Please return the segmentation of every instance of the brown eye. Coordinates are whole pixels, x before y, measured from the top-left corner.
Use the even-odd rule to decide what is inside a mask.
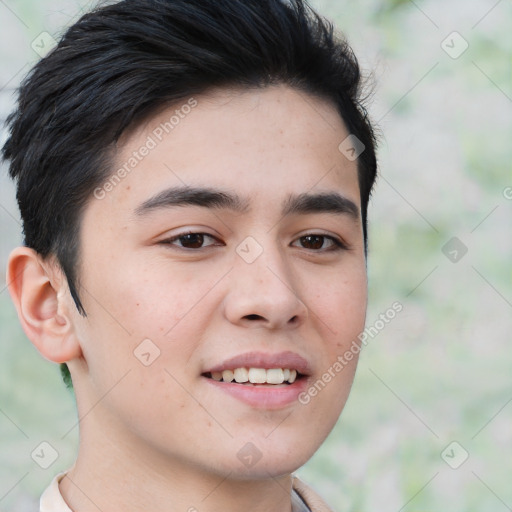
[[[188,233],[184,233],[163,241],[161,242],[168,245],[175,246],[185,249],[199,249],[216,244],[212,243],[204,245],[206,239],[211,239],[215,241],[214,237],[205,233],[193,232]]]
[[[325,252],[339,250],[343,249],[347,249],[346,245],[339,240],[331,236],[318,234],[310,234],[302,236],[298,239],[302,247],[316,252]],[[328,243],[325,247],[324,244],[327,241]]]
[[[189,233],[191,234],[184,235],[179,237],[182,246],[186,248],[192,248],[194,249],[202,247],[204,240],[204,235],[199,233]]]
[[[301,242],[306,248],[312,249],[316,249],[317,250],[322,248],[324,241],[325,237],[318,235],[308,235],[300,238]]]

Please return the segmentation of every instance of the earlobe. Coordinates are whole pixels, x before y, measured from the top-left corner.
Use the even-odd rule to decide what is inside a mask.
[[[72,320],[65,305],[64,300],[66,282],[61,271],[56,270],[50,263],[45,263],[35,250],[25,247],[19,247],[12,251],[8,261],[7,278],[8,288],[18,314],[23,329],[27,336],[42,355],[47,359],[57,363],[66,362],[82,355],[82,351],[74,332]]]

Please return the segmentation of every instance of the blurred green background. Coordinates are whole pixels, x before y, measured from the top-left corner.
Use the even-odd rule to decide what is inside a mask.
[[[512,510],[512,348],[512,167],[512,3],[505,1],[364,1],[316,0],[311,3],[345,33],[373,82],[369,113],[380,129],[380,176],[370,208],[369,326],[396,301],[403,303],[403,311],[373,338],[363,351],[352,394],[336,428],[311,461],[297,472],[337,511],[384,512],[431,511],[474,512]],[[74,398],[61,381],[58,366],[42,359],[21,331],[1,273],[0,280],[0,511],[24,512],[38,509],[38,498],[55,473],[68,468],[74,460],[78,439]],[[94,2],[63,0],[0,0],[0,117],[3,121],[12,108],[14,88],[38,57],[30,45],[44,31],[56,37]],[[10,250],[22,241],[13,188],[2,165],[0,175],[0,267],[4,269]],[[30,454],[41,441],[48,441],[60,452],[57,461],[46,471],[34,463]],[[2,128],[0,143],[6,139]]]

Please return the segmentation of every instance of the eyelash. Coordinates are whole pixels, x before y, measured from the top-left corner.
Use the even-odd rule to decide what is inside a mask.
[[[313,249],[305,249],[320,253],[333,252],[345,250],[349,250],[349,246],[342,241],[332,236],[324,234],[314,233],[308,233],[298,238],[297,240],[311,236],[315,237],[319,237],[330,240],[333,244],[330,248],[317,250]],[[181,233],[173,237],[161,241],[162,244],[172,246],[174,242],[189,235],[202,235],[217,240],[213,235],[206,233],[195,231],[186,231],[188,232]],[[216,244],[212,244],[210,245],[198,248],[187,248],[180,246],[174,246],[185,251],[198,251]]]

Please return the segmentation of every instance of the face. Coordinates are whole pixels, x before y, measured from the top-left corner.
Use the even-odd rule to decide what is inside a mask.
[[[352,383],[357,357],[340,366],[336,364],[364,328],[367,285],[356,162],[347,160],[337,148],[349,134],[333,105],[281,85],[253,91],[220,90],[193,98],[163,112],[129,134],[118,151],[111,178],[96,190],[84,213],[81,230],[80,295],[88,317],[74,316],[75,333],[83,352],[83,361],[70,361],[81,414],[91,410],[80,424],[90,437],[110,431],[109,442],[137,453],[138,460],[186,465],[239,478],[289,474],[307,461],[332,429],[344,405]],[[316,393],[307,392],[317,382]]]

